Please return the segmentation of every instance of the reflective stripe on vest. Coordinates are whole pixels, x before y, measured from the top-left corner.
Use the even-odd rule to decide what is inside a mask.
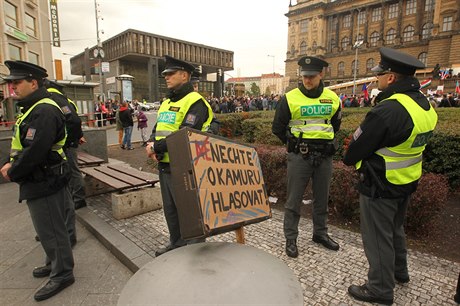
[[[159,140],[179,130],[179,128],[184,120],[186,120],[185,116],[194,103],[200,100],[203,100],[208,109],[208,117],[202,127],[202,131],[208,131],[213,115],[212,109],[207,101],[197,92],[191,92],[177,102],[171,103],[169,99],[161,103],[157,116],[157,124],[155,132],[155,140]],[[169,155],[166,151],[161,161],[165,163],[169,163]]]
[[[291,119],[289,123],[289,127],[292,134],[298,138],[302,132],[302,138],[307,139],[321,139],[332,140],[334,137],[334,132],[333,127],[331,124],[331,119],[335,114],[339,108],[340,104],[340,100],[334,92],[326,88],[323,91],[320,97],[316,98],[308,98],[297,88],[286,93],[286,97],[291,114]]]
[[[63,93],[58,90],[54,88],[47,88],[47,91],[51,93],[55,93],[59,94],[63,96],[66,96]],[[67,98],[67,101],[73,105],[75,109],[75,110],[78,114],[78,108],[76,104],[71,99]]]
[[[393,147],[389,147],[378,149],[375,153],[383,158],[385,163],[385,172],[386,178],[391,184],[400,185],[408,184],[417,180],[422,176],[422,154],[431,135],[437,123],[437,115],[431,104],[429,110],[425,111],[413,100],[408,96],[404,94],[395,94],[388,98],[389,99],[398,101],[406,110],[409,114],[414,124],[414,127],[408,139],[399,145]]]
[[[40,100],[33,105],[28,109],[26,113],[22,114],[17,120],[14,127],[14,131],[11,144],[10,158],[10,162],[13,162],[15,158],[23,149],[20,137],[20,125],[31,112],[37,105],[46,103],[54,106],[58,108],[62,112],[61,108],[57,104],[56,102],[47,98],[45,98]],[[64,146],[66,139],[66,132],[64,138],[60,140],[52,146],[51,150],[56,152],[66,161],[66,157],[62,147]]]

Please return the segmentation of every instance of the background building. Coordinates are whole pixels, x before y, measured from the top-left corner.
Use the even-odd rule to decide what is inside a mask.
[[[103,91],[105,96],[116,99],[120,99],[121,89],[116,79],[119,75],[129,75],[133,77],[132,84],[132,99],[152,101],[157,101],[164,97],[167,91],[165,82],[161,75],[165,65],[164,60],[164,55],[169,55],[188,62],[196,66],[200,66],[202,71],[202,79],[199,85],[199,91],[206,96],[223,96],[224,71],[233,70],[233,52],[204,45],[149,33],[129,29],[103,42],[100,46],[94,46],[71,58],[71,74],[85,76],[87,81],[90,77],[98,80],[98,66],[101,53],[97,51],[103,49],[102,64],[107,63],[108,72],[103,70]],[[207,81],[207,74],[217,74],[215,81]]]
[[[288,14],[288,47],[286,63],[286,75],[290,77],[290,88],[297,86],[298,77],[297,62],[300,57],[306,55],[322,56],[330,63],[325,80],[326,85],[338,84],[372,76],[371,68],[378,64],[380,58],[378,48],[384,46],[395,48],[413,55],[426,64],[427,69],[418,72],[419,79],[425,79],[432,76],[431,72],[438,63],[441,69],[451,69],[454,75],[460,71],[460,0],[342,0],[298,0],[296,4],[290,4]],[[455,88],[455,78],[442,81],[448,90]],[[353,86],[347,88],[349,94],[353,90]],[[434,81],[432,86],[438,85]]]
[[[5,76],[9,74],[9,70],[4,64],[4,60],[22,60],[34,63],[43,67],[46,69],[50,78],[54,80],[54,69],[51,48],[51,38],[49,18],[49,0],[0,0],[0,31],[1,35],[0,54],[0,77]],[[12,99],[10,98],[13,92],[6,83],[0,86],[0,96],[1,106],[5,113],[4,118],[13,118],[15,111],[15,107]]]

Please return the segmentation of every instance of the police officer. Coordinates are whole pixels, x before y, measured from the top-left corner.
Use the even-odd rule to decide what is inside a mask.
[[[161,191],[163,202],[163,208],[170,236],[170,242],[167,247],[157,250],[155,255],[159,256],[173,249],[186,245],[188,243],[181,236],[179,221],[174,195],[171,182],[171,177],[168,150],[165,137],[175,132],[184,127],[189,127],[199,130],[206,131],[209,127],[213,117],[212,110],[208,102],[199,93],[195,92],[192,83],[190,82],[192,72],[196,69],[193,65],[166,55],[165,58],[165,70],[161,73],[165,78],[168,91],[167,100],[163,101],[158,111],[157,122],[152,131],[151,140],[154,142],[149,142],[146,148],[147,153],[149,157],[154,158],[158,161],[158,166]]]
[[[427,99],[420,91],[419,81],[414,77],[416,69],[425,68],[424,64],[412,56],[383,46],[380,50],[381,62],[372,69],[377,75],[379,89],[383,91],[377,97],[378,104],[367,114],[364,120],[355,132],[344,157],[344,164],[355,165],[362,176],[358,187],[360,194],[360,207],[361,231],[365,254],[369,263],[368,282],[362,286],[352,285],[347,289],[350,294],[356,300],[386,304],[393,304],[395,282],[406,283],[410,281],[407,265],[407,253],[404,229],[403,225],[410,196],[415,191],[422,172],[422,153],[437,123],[437,115]]]
[[[327,224],[329,189],[332,173],[332,156],[336,150],[335,133],[340,129],[341,119],[341,107],[339,98],[335,93],[325,87],[322,81],[324,68],[328,66],[327,62],[317,57],[305,56],[298,61],[302,83],[295,89],[290,91],[282,97],[276,110],[272,128],[273,133],[287,146],[288,155],[287,160],[287,191],[288,197],[285,205],[284,230],[286,241],[286,254],[291,257],[298,257],[297,239],[300,214],[300,207],[305,189],[311,177],[313,183],[313,235],[312,240],[331,250],[339,250],[339,244],[329,237]]]
[[[191,82],[195,92],[198,92],[198,87],[200,80],[201,74],[197,68],[196,67],[192,73],[191,78]]]
[[[47,75],[46,70],[41,67],[28,62],[6,60],[5,65],[10,69],[10,74],[3,79],[11,83],[18,100],[18,106],[22,107],[23,114],[19,117],[15,125],[11,148],[10,161],[1,167],[1,172],[4,178],[19,183],[19,202],[26,199],[32,221],[46,255],[49,259],[51,264],[50,280],[34,294],[34,298],[38,301],[47,299],[74,283],[73,267],[74,263],[71,245],[66,226],[65,217],[70,209],[71,198],[66,187],[69,177],[66,159],[63,149],[66,139],[65,118],[60,107],[53,101],[43,84],[43,80]]]
[[[69,183],[71,193],[74,204],[76,210],[86,206],[84,185],[82,175],[78,167],[78,159],[76,150],[80,144],[86,143],[81,126],[81,120],[78,115],[78,109],[76,104],[63,93],[63,86],[51,80],[45,80],[45,85],[52,98],[62,109],[66,119],[67,137],[66,142],[64,147],[70,168],[71,176]]]

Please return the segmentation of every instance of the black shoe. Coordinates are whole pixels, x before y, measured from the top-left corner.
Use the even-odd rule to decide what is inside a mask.
[[[460,304],[460,293],[456,293],[454,296],[454,301],[458,304]]]
[[[403,284],[408,283],[410,281],[410,277],[408,276],[396,276],[395,274],[395,278],[396,282]]]
[[[47,299],[55,295],[67,287],[73,284],[75,280],[73,276],[72,278],[66,281],[59,283],[56,282],[52,280],[48,281],[48,283],[37,291],[34,296],[35,301],[42,301]]]
[[[332,239],[327,235],[323,237],[321,236],[313,235],[313,239],[312,237],[313,242],[322,244],[325,247],[331,250],[337,251],[340,247],[339,244]]]
[[[51,272],[51,265],[44,265],[46,266],[36,267],[33,270],[33,277],[37,278],[41,278],[49,276]]]
[[[77,210],[83,207],[86,207],[87,205],[86,201],[84,200],[80,200],[82,201],[75,202],[75,210]]]
[[[125,149],[127,148],[123,145],[121,145],[120,148],[124,150]]]
[[[159,249],[155,252],[155,256],[157,257],[166,253],[174,249],[179,248],[176,246],[169,245],[164,248]]]
[[[386,305],[390,305],[393,304],[393,299],[386,299],[375,296],[370,293],[366,285],[359,286],[353,285],[352,285],[348,287],[348,291],[351,296],[355,299],[361,301],[373,303],[377,303]]]
[[[294,239],[287,239],[286,242],[286,249],[285,249],[287,256],[294,258],[298,257],[298,249],[296,244],[296,240]]]

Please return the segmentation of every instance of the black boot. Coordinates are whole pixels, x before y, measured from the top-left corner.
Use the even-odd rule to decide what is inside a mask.
[[[67,287],[73,284],[75,280],[73,276],[69,280],[58,283],[52,280],[49,280],[47,284],[40,289],[35,293],[34,298],[36,301],[40,301],[45,300],[55,295]]]
[[[294,258],[298,257],[298,249],[296,244],[296,240],[294,239],[287,239],[286,242],[286,252],[287,256]]]
[[[340,247],[338,243],[336,242],[326,234],[327,235],[323,236],[313,235],[313,239],[312,237],[313,242],[321,244],[325,247],[331,250],[337,251]]]
[[[33,269],[33,277],[37,278],[41,278],[49,276],[51,272],[51,264],[43,266],[40,267],[37,267]]]
[[[348,289],[349,294],[355,299],[361,301],[373,303],[377,303],[386,305],[390,305],[393,304],[393,299],[387,299],[378,297],[372,294],[368,289],[366,283],[365,285],[359,286],[355,285],[351,285]]]
[[[80,200],[82,201],[75,202],[75,210],[77,210],[83,207],[86,207],[87,205],[86,201],[84,200]]]

